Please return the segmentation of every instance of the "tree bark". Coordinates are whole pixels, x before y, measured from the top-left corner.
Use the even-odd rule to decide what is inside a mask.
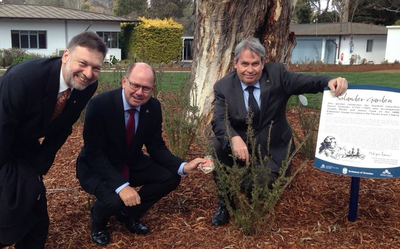
[[[294,42],[294,35],[289,41],[289,32],[290,16],[292,5],[290,0],[196,0],[194,8],[195,14],[195,29],[193,49],[194,49],[194,55],[191,73],[191,79],[194,84],[193,88],[194,90],[193,102],[199,109],[201,114],[204,119],[205,124],[209,124],[212,118],[213,102],[214,98],[213,93],[213,84],[233,69],[234,48],[238,42],[247,37],[257,37],[264,44],[267,53],[266,61],[271,62],[285,62],[290,54],[290,49]]]

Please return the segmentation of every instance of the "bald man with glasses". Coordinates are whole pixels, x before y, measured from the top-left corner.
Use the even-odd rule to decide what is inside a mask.
[[[122,87],[111,91],[99,94],[90,101],[87,108],[83,133],[84,145],[77,161],[77,176],[83,189],[97,198],[91,210],[91,238],[97,244],[103,246],[109,243],[110,237],[107,227],[110,217],[115,215],[117,220],[123,224],[133,234],[147,234],[150,229],[139,220],[156,202],[175,189],[179,184],[182,176],[194,171],[204,161],[201,157],[188,162],[173,155],[166,147],[162,137],[162,114],[160,102],[152,96],[155,86],[155,72],[148,64],[142,63],[129,64],[126,74],[122,79]],[[143,154],[142,146],[146,147],[148,155]]]

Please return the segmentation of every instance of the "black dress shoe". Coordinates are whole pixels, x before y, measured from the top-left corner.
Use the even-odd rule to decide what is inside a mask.
[[[106,226],[104,226],[96,224],[91,220],[91,235],[92,241],[101,246],[104,246],[108,244],[110,240],[110,236],[107,230]]]
[[[136,220],[128,216],[121,215],[117,215],[116,218],[117,221],[125,225],[125,226],[131,233],[140,234],[146,234],[149,232],[149,228],[138,220]]]
[[[213,216],[212,219],[211,224],[214,226],[221,226],[227,224],[229,219],[229,213],[226,207],[219,205],[217,210]]]

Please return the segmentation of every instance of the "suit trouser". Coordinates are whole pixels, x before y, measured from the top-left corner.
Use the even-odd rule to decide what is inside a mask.
[[[39,200],[34,208],[35,213],[37,218],[35,223],[26,236],[20,241],[15,244],[15,249],[44,249],[46,241],[48,235],[49,223],[49,218],[47,210],[47,206],[46,191],[43,186],[43,191]]]
[[[153,163],[144,169],[139,171],[131,170],[130,173],[130,186],[135,187],[142,186],[138,192],[141,200],[141,204],[131,207],[126,207],[118,194],[116,194],[115,190],[110,188],[104,183],[100,183],[97,187],[95,193],[94,193],[97,199],[94,204],[91,216],[95,223],[101,225],[106,225],[111,216],[122,213],[131,217],[137,220],[158,201],[176,188],[180,184],[181,177],[177,172],[173,172],[168,169],[157,164]]]
[[[226,166],[230,167],[234,165],[233,157],[231,156],[232,152],[230,151],[228,152],[223,149],[222,145],[219,140],[214,137],[212,141],[212,145],[215,151],[218,160]],[[270,172],[268,176],[269,186],[271,185],[273,181],[277,178],[279,174],[278,174],[280,166],[273,160],[269,159],[266,163],[265,167],[269,168]],[[243,190],[246,194],[250,195],[252,190],[252,183],[246,183],[247,187],[245,189],[242,185]],[[217,187],[221,185],[219,183],[217,171],[213,171],[213,177]],[[223,197],[219,194],[218,195],[218,202],[220,206],[226,206],[223,202]],[[267,176],[267,174],[258,176],[260,182],[264,182]],[[245,162],[237,160],[236,162],[239,167],[245,166]],[[231,205],[234,206],[234,203],[231,202]],[[222,192],[219,189],[219,193]],[[258,171],[261,172],[266,172],[264,171]],[[290,170],[286,172],[289,173]]]

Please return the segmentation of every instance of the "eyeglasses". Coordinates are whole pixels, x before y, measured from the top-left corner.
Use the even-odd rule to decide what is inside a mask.
[[[153,89],[153,87],[144,86],[130,82],[130,80],[125,75],[125,78],[128,82],[130,86],[130,87],[132,90],[137,91],[141,88],[142,88],[143,93],[150,93]]]

